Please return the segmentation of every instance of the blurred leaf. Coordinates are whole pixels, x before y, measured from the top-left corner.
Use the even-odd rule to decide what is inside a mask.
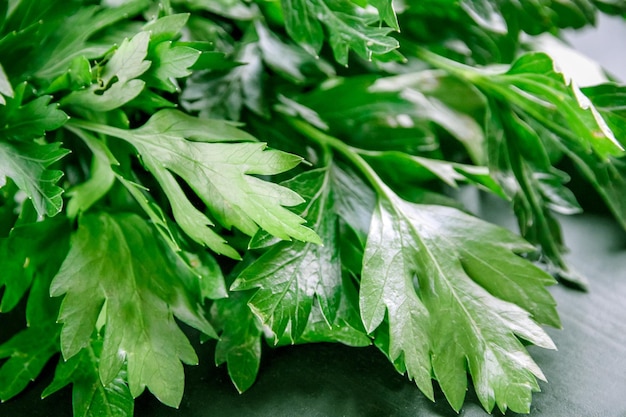
[[[58,340],[59,330],[53,321],[49,323],[41,323],[23,330],[8,341],[0,346],[0,358],[9,358],[0,368],[0,400],[5,401],[12,398],[21,392],[29,383],[37,378],[46,364],[59,350]]]

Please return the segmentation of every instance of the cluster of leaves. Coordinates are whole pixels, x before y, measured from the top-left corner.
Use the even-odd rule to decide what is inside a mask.
[[[544,375],[525,349],[526,344],[555,348],[541,325],[561,326],[554,301],[547,289],[557,278],[582,287],[586,284],[563,260],[564,245],[555,213],[570,214],[581,211],[561,165],[568,158],[605,201],[620,224],[626,228],[625,88],[607,78],[583,89],[544,52],[533,51],[533,36],[557,36],[560,29],[593,24],[597,11],[625,14],[622,1],[450,0],[214,0],[105,0],[0,1],[0,312],[24,314],[27,326],[15,334],[0,335],[0,401],[17,396],[57,356],[56,374],[44,397],[72,383],[74,415],[133,415],[133,400],[147,388],[164,404],[177,407],[183,395],[185,365],[199,360],[180,322],[217,341],[215,362],[226,365],[235,387],[242,392],[252,385],[260,366],[263,339],[274,345],[325,341],[357,346],[375,345],[432,400],[435,379],[453,409],[460,410],[468,385],[468,372],[483,408],[529,412],[532,393]],[[470,215],[456,195],[459,186],[476,188],[509,202],[519,221],[521,236]]]

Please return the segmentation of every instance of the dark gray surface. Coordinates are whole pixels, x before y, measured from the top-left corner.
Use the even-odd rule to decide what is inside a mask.
[[[440,394],[435,404],[425,399],[414,385],[396,373],[386,360],[375,348],[357,349],[336,345],[315,345],[290,347],[266,351],[257,383],[243,395],[237,394],[223,368],[215,368],[212,363],[213,343],[199,347],[200,366],[187,368],[187,385],[184,398],[179,411],[161,405],[149,395],[144,395],[137,400],[135,416],[266,416],[270,417],[291,416],[455,416]],[[605,417],[626,417],[626,234],[607,216],[586,214],[581,216],[562,219],[566,240],[572,251],[568,257],[573,265],[590,280],[590,293],[584,293],[561,286],[552,287],[563,322],[563,330],[547,329],[559,348],[558,352],[529,348],[550,382],[541,384],[542,393],[535,393],[531,416]],[[50,375],[49,369],[43,379],[17,398],[0,406],[0,416],[53,416],[58,417],[71,416],[71,394],[67,389],[45,401],[37,400]],[[482,214],[498,223],[513,226],[507,208],[490,200]],[[486,416],[470,390],[466,404],[459,415],[465,416]]]

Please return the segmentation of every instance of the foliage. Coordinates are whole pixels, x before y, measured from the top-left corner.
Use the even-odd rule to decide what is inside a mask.
[[[620,1],[444,0],[182,0],[60,1],[17,0],[0,2],[0,308],[0,321],[23,315],[28,326],[14,334],[1,335],[0,401],[15,397],[58,356],[54,377],[43,397],[72,384],[74,415],[132,416],[134,400],[147,388],[165,405],[177,407],[184,396],[184,365],[198,364],[193,339],[216,339],[215,364],[225,364],[237,391],[252,387],[267,346],[326,341],[377,348],[431,400],[435,380],[453,409],[462,409],[469,378],[484,409],[529,413],[532,395],[544,375],[525,348],[529,344],[553,350],[555,345],[541,326],[561,327],[556,305],[547,288],[558,280],[584,288],[586,280],[569,267],[557,217],[582,211],[568,183],[573,165],[597,192],[622,226],[626,228],[625,88],[607,76],[592,86],[578,86],[575,77],[546,53],[533,50],[534,36],[551,37],[558,44],[560,30],[594,24],[598,12],[624,14]],[[477,189],[507,202],[519,221],[519,234],[477,218],[465,208],[458,189]]]

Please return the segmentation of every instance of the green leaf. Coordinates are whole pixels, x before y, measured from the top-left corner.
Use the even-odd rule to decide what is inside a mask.
[[[585,25],[595,24],[596,20],[596,8],[593,1],[587,0],[565,0],[533,1],[535,0],[515,1],[510,0],[500,6],[501,10],[513,24],[518,25],[526,32],[533,35],[548,31],[555,27],[564,28],[579,28]]]
[[[334,196],[336,212],[341,218],[345,222],[352,228],[364,245],[369,228],[373,211],[376,204],[376,196],[372,189],[352,170],[340,165],[336,164],[332,166],[332,172],[333,186],[336,190]]]
[[[306,0],[281,0],[281,4],[285,18],[285,25],[287,33],[306,50],[312,55],[317,56],[322,48],[324,38],[324,34],[320,20],[309,11],[309,2]]]
[[[565,0],[561,1],[549,0],[505,0],[501,1],[479,0],[462,0],[457,3],[463,11],[479,26],[482,31],[506,35],[521,30],[532,35],[549,32],[555,28],[576,28],[595,23],[596,6],[589,0]]]
[[[594,3],[598,8],[602,12],[615,15],[623,15],[626,11],[626,5],[623,1],[619,0],[596,0]]]
[[[334,322],[340,300],[341,282],[341,266],[337,244],[337,217],[332,213],[333,199],[330,183],[330,173],[327,168],[305,172],[286,183],[290,188],[307,199],[307,205],[303,210],[304,216],[319,235],[323,244],[307,242],[282,242],[273,246],[257,260],[243,270],[231,287],[232,290],[244,290],[258,288],[249,301],[250,308],[269,326],[279,340],[288,329],[292,343],[301,335],[305,328],[315,299],[319,302],[322,312],[328,323]]]
[[[256,232],[259,226],[276,237],[288,240],[292,238],[317,243],[321,240],[312,230],[302,225],[304,220],[284,207],[302,204],[302,198],[296,193],[284,187],[260,179],[253,175],[273,175],[289,170],[301,162],[301,157],[274,150],[266,150],[265,143],[251,142],[253,138],[227,122],[195,118],[174,110],[162,110],[154,115],[142,127],[132,130],[108,128],[102,132],[127,140],[136,147],[145,165],[157,178],[169,199],[176,219],[184,231],[197,241],[208,246],[215,251],[238,259],[235,250],[224,243],[223,239],[207,226],[213,225],[210,219],[192,205],[175,179],[173,173],[189,184],[206,205],[210,213],[225,227],[229,228],[233,226],[251,236]],[[98,130],[103,128],[81,122],[80,126]]]
[[[180,36],[180,33],[185,26],[190,16],[190,13],[176,13],[178,14],[166,15],[149,22],[143,26],[142,31],[150,33],[151,42],[157,44],[164,42],[173,40]]]
[[[338,79],[299,98],[298,102],[314,110],[336,135],[351,144],[363,149],[392,150],[424,155],[438,150],[440,133],[434,128],[440,126],[462,143],[475,163],[483,163],[485,135],[475,117],[480,117],[485,104],[484,99],[476,89],[464,82],[456,82],[436,71],[421,71],[392,77],[363,76]],[[465,100],[454,99],[463,96]]]
[[[374,2],[382,18],[391,28],[369,26],[369,17],[359,11],[347,1],[314,0],[310,1],[292,0],[282,0],[281,4],[285,18],[285,24],[288,34],[305,49],[314,55],[318,55],[323,44],[324,35],[320,22],[324,24],[328,30],[330,43],[334,56],[338,63],[348,65],[348,52],[353,50],[364,59],[370,60],[374,57],[384,55],[399,47],[398,41],[388,35],[392,30],[397,29],[397,22],[390,1],[384,0]]]
[[[194,273],[199,277],[200,285],[201,297],[215,300],[229,297],[224,277],[220,265],[214,257],[206,251],[199,251],[194,253],[190,252],[186,252],[183,256]]]
[[[50,358],[57,353],[59,349],[58,340],[59,330],[57,326],[53,323],[39,323],[22,331],[0,346],[0,359],[9,358],[0,369],[0,400],[4,402],[18,394],[32,381],[36,379]]]
[[[478,0],[474,1],[468,0],[461,0],[460,3],[461,8],[477,23],[485,29],[499,33],[507,33],[507,27],[505,19],[497,8],[497,3],[489,0]]]
[[[63,175],[62,171],[46,169],[52,164],[64,157],[69,151],[60,147],[60,142],[42,145],[19,143],[0,142],[0,184],[7,177],[11,178],[20,189],[29,197],[40,216],[54,216],[61,211],[63,202],[61,195],[64,190],[55,184]]]
[[[28,286],[29,292],[26,308],[26,321],[27,327],[0,346],[0,358],[8,358],[0,368],[0,400],[5,401],[20,393],[29,383],[37,378],[50,358],[59,351],[59,337],[60,327],[55,322],[59,307],[59,303],[49,297],[48,292],[52,278],[58,269],[68,247],[69,225],[65,220],[57,217],[39,222],[19,225],[14,228],[8,240],[13,258],[7,260],[3,252],[0,263],[13,262],[22,267],[21,273],[30,275],[32,279]],[[0,282],[7,280],[13,285],[21,278],[11,274],[11,270],[2,265],[2,274],[0,274]],[[2,305],[4,312],[6,299],[12,290],[6,289]]]
[[[173,4],[181,3],[192,10],[204,10],[226,17],[238,20],[250,20],[257,16],[256,9],[248,4],[248,3],[241,0],[217,0],[209,2],[202,0],[173,0]]]
[[[233,61],[242,64],[232,69],[223,75],[211,73],[197,73],[187,81],[187,85],[181,96],[185,110],[193,112],[199,112],[201,117],[224,118],[236,121],[240,119],[241,113],[244,106],[259,115],[268,116],[265,90],[266,84],[264,77],[261,49],[256,32],[252,31],[252,25],[244,36],[233,56]]]
[[[379,151],[370,151],[354,150],[364,157],[382,176],[390,178],[397,184],[408,183],[413,183],[417,184],[437,179],[452,187],[457,188],[460,182],[471,182],[502,197],[506,197],[500,185],[494,181],[490,175],[489,170],[485,167],[457,163],[411,155],[405,153],[394,151],[383,152]]]
[[[91,176],[88,180],[69,189],[66,196],[70,198],[67,205],[67,216],[74,219],[79,213],[86,211],[106,194],[111,188],[115,180],[115,174],[110,165],[117,162],[105,145],[92,137],[86,137],[81,131],[74,131],[86,144],[93,154],[91,169]]]
[[[159,43],[151,52],[148,57],[152,61],[152,65],[145,76],[149,84],[155,87],[172,93],[178,91],[179,87],[173,80],[189,76],[192,72],[190,69],[197,61],[202,51],[186,46],[178,46],[170,41]]]
[[[381,19],[390,27],[397,31],[401,30],[400,29],[395,11],[394,12],[393,0],[369,0],[369,3],[378,9],[379,15]]]
[[[72,238],[70,251],[53,281],[50,290],[52,297],[65,294],[58,320],[64,324],[61,333],[61,349],[65,359],[69,359],[88,346],[100,314],[104,314],[105,328],[104,341],[99,370],[100,379],[105,386],[115,379],[126,361],[130,391],[133,397],[140,395],[146,386],[163,403],[175,407],[181,402],[184,385],[184,374],[181,362],[196,364],[197,358],[193,348],[174,320],[175,316],[211,336],[215,336],[213,329],[203,317],[197,298],[198,288],[192,293],[186,284],[196,279],[189,269],[174,262],[166,249],[160,247],[153,231],[146,222],[135,215],[119,215],[115,217],[103,213],[82,216],[78,230]]]
[[[390,203],[382,199],[374,212],[367,241],[363,265],[360,294],[361,317],[367,331],[371,333],[381,324],[387,310],[389,317],[389,323],[392,340],[390,347],[390,356],[392,361],[403,356],[409,378],[415,381],[424,394],[432,400],[434,396],[431,381],[430,348],[428,330],[429,313],[419,298],[414,287],[413,280],[415,260],[410,258],[416,256],[410,252],[417,250],[412,242],[402,243],[406,239],[411,239],[410,225],[392,216]]]
[[[335,319],[333,323],[329,323],[324,315],[319,302],[314,301],[312,309],[306,327],[301,335],[295,342],[299,344],[306,343],[322,343],[320,342],[341,343],[349,346],[358,347],[362,347],[371,345],[372,341],[364,329],[359,312],[357,289],[353,279],[344,274],[343,278],[341,296],[339,305]],[[285,333],[282,338],[278,339],[276,345],[281,346],[295,343],[291,339],[289,334]]]
[[[624,124],[626,120],[626,87],[615,83],[606,83],[599,85],[588,87],[582,89],[583,94],[588,97],[606,121],[609,126],[615,133],[617,138],[624,144],[626,131]]]
[[[122,106],[138,96],[144,90],[145,82],[137,78],[146,72],[151,65],[150,61],[145,60],[147,55],[150,36],[149,32],[140,32],[130,40],[125,39],[106,64],[98,72],[98,81],[87,88],[73,92],[60,101],[64,105],[80,106],[93,111],[106,112]]]
[[[498,113],[494,113],[490,119],[489,152],[489,162],[492,173],[512,200],[522,236],[540,247],[543,259],[548,265],[550,271],[572,284],[584,288],[587,281],[570,269],[563,256],[565,250],[559,225],[553,213],[574,214],[582,211],[572,192],[563,185],[570,179],[568,175],[552,166],[543,143],[535,130],[509,110],[502,106]]]
[[[406,106],[402,113],[398,113],[396,124],[400,127],[413,127],[410,125],[426,121],[430,124],[435,124],[444,129],[464,146],[472,162],[476,164],[484,164],[486,159],[485,152],[485,139],[483,130],[477,120],[483,121],[486,104],[484,97],[474,86],[439,71],[425,70],[427,71],[411,72],[389,77],[379,77],[368,89],[368,94],[380,94],[390,96],[397,95],[394,101],[404,102]],[[411,122],[404,116],[400,115],[409,115]]]
[[[110,49],[110,45],[103,45],[91,40],[95,33],[123,19],[127,19],[138,14],[151,4],[149,0],[131,0],[118,7],[110,7],[84,6],[70,13],[63,15],[60,21],[52,21],[48,22],[54,29],[50,35],[43,40],[43,44],[38,45],[36,56],[31,66],[37,79],[53,79],[65,72],[70,62],[80,56],[90,59],[99,58]]]
[[[37,278],[40,274],[49,275],[55,274],[59,267],[62,258],[67,250],[66,228],[67,224],[64,219],[57,217],[53,219],[46,218],[43,222],[17,224],[12,228],[8,237],[0,240],[0,287],[4,285],[5,289],[1,297],[0,312],[7,312],[12,310],[31,287],[34,279],[37,283]],[[35,319],[33,324],[39,321]]]
[[[484,76],[480,82],[481,87],[490,89],[489,84],[493,85],[492,90],[502,98],[531,116],[556,133],[577,140],[589,151],[594,150],[601,158],[623,155],[623,149],[606,123],[597,110],[584,94],[558,71],[550,58],[542,53],[528,53],[517,60],[505,74],[494,76]]]
[[[89,60],[82,56],[74,58],[70,63],[66,72],[60,75],[50,83],[50,84],[45,90],[46,94],[50,94],[65,90],[75,91],[86,87],[91,84],[93,76]]]
[[[134,402],[129,389],[125,381],[126,377],[126,370],[121,370],[119,375],[106,385],[101,384],[98,371],[99,357],[102,350],[102,340],[94,340],[88,347],[75,356],[66,361],[61,359],[57,365],[53,381],[42,393],[43,399],[72,383],[73,411],[74,416],[94,417],[98,416],[111,417],[133,417]]]
[[[231,59],[223,52],[208,50],[203,50],[202,53],[196,62],[191,68],[193,70],[214,70],[216,71],[229,70],[241,65],[241,63],[236,62]],[[198,48],[197,43],[193,44]]]
[[[332,76],[334,75],[334,68],[321,59],[315,58],[309,54],[303,49],[295,45],[284,42],[264,24],[260,21],[255,21],[255,28],[259,38],[259,45],[263,59],[267,66],[271,69],[287,79],[296,83],[305,84],[313,83],[318,78]]]
[[[247,304],[249,297],[249,292],[236,292],[226,299],[218,300],[211,306],[211,316],[216,328],[221,333],[216,346],[215,357],[215,365],[227,364],[229,375],[237,390],[241,393],[247,390],[254,383],[260,366],[262,326],[260,321]],[[237,320],[232,320],[232,317],[237,317]]]
[[[172,42],[180,33],[189,18],[189,14],[176,14],[163,17],[151,22],[144,26],[143,30],[150,33],[150,46],[147,58],[152,64],[144,76],[150,86],[172,93],[180,91],[175,79],[187,77],[192,73],[191,69],[196,63],[203,51],[194,48],[191,43]]]
[[[33,278],[32,270],[28,268],[30,261],[27,250],[16,236],[19,232],[12,233],[12,236],[0,240],[0,265],[2,272],[0,276],[0,286],[5,286],[1,299],[0,308],[0,312],[7,312],[12,310],[20,301],[30,286]]]
[[[507,230],[481,221],[452,208],[412,204],[397,198],[389,190],[386,197],[381,197],[373,217],[365,250],[361,288],[361,315],[368,331],[372,332],[382,324],[386,312],[389,322],[389,354],[392,361],[402,360],[409,375],[429,398],[434,397],[430,379],[433,374],[455,411],[461,408],[467,388],[466,371],[470,372],[480,403],[490,412],[496,404],[503,412],[508,408],[517,412],[529,412],[531,392],[539,389],[535,377],[544,379],[543,374],[528,354],[519,338],[545,348],[554,348],[553,342],[535,321],[558,323],[554,300],[543,286],[554,283],[551,277],[514,253],[532,251],[531,246]]]
[[[626,164],[623,157],[619,158],[610,158],[609,161],[602,160],[595,155],[586,152],[574,143],[557,138],[559,145],[563,152],[571,158],[585,178],[596,188],[622,227],[626,229],[626,201],[623,197],[626,192]],[[583,89],[584,94],[588,96],[601,114],[622,144],[626,144],[626,88],[612,83]]]
[[[20,140],[27,141],[44,136],[45,132],[55,130],[62,126],[68,120],[68,116],[62,111],[58,109],[58,103],[50,104],[52,96],[41,96],[24,103],[25,96],[29,95],[28,84],[22,83],[16,87],[15,95],[7,99],[5,107],[0,108],[0,134],[7,139]]]
[[[389,28],[368,26],[366,20],[354,13],[333,9],[326,0],[312,0],[307,2],[310,12],[326,25],[329,32],[329,42],[332,48],[334,56],[338,63],[348,65],[348,52],[353,50],[364,59],[371,60],[376,55],[383,55],[399,47],[399,43],[393,38],[387,35],[394,29]]]

